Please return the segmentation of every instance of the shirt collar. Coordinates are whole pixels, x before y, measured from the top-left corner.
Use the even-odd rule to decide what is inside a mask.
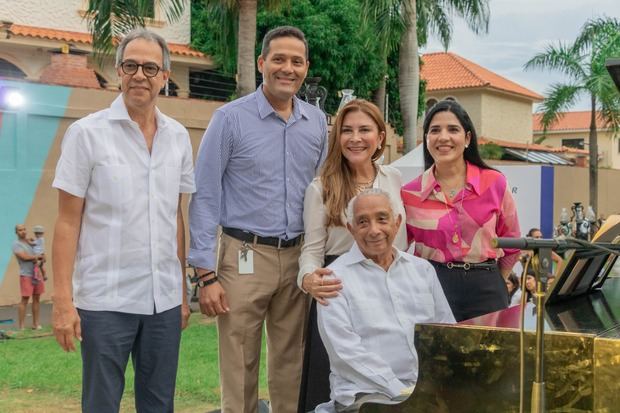
[[[439,189],[439,185],[434,175],[435,165],[433,165],[423,173],[421,186],[422,190],[420,195],[423,200],[427,199],[434,190]],[[480,168],[472,163],[466,161],[466,187],[472,188],[475,193],[479,195],[480,193]]]
[[[129,115],[122,94],[120,94],[111,104],[109,110],[109,119],[114,120],[120,120],[133,121]],[[167,125],[166,119],[157,107],[155,107],[155,114],[157,125],[159,131]]]
[[[472,163],[467,162],[467,171],[466,184],[470,187],[475,191],[477,195],[480,195],[480,168]]]
[[[342,257],[342,263],[347,266],[361,263],[365,261],[372,261],[365,257],[359,248],[359,247],[355,241],[347,254]],[[403,252],[394,247],[392,247],[394,254],[394,262],[395,262],[404,258]]]
[[[262,120],[271,114],[276,112],[265,96],[263,90],[263,84],[261,83],[258,87],[256,91],[256,96],[259,114]],[[308,118],[306,110],[301,103],[302,101],[295,94],[293,97],[293,109],[292,114],[294,119],[297,120],[301,117]]]

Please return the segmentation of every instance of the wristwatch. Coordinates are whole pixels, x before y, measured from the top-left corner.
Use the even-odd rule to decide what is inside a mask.
[[[196,285],[200,288],[202,288],[212,284],[218,281],[218,277],[217,276],[213,276],[215,277],[203,281],[202,279],[197,282]]]

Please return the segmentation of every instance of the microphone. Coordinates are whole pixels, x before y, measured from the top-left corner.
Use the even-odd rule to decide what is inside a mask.
[[[502,237],[493,239],[492,243],[495,248],[510,249],[530,250],[542,248],[550,248],[556,250],[578,249],[587,248],[592,248],[593,245],[585,241],[569,239],[547,239],[526,237],[522,238],[505,238]]]

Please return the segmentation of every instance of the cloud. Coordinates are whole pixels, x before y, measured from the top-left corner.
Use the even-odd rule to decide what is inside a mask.
[[[543,51],[547,45],[562,42],[572,42],[577,36],[582,26],[588,18],[607,16],[620,18],[620,0],[515,0],[490,0],[490,21],[488,34],[478,36],[472,33],[460,19],[455,18],[453,36],[449,50],[486,68],[539,93],[543,95],[553,82],[567,82],[566,78],[557,72],[538,70],[524,71],[523,67],[534,55]],[[431,38],[427,47],[422,52],[444,51],[438,40]],[[588,102],[585,100],[577,105],[575,109],[587,109]]]

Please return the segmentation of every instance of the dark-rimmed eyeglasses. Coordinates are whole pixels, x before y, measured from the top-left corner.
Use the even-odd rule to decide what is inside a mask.
[[[150,78],[154,77],[158,74],[161,69],[157,64],[150,62],[140,64],[132,60],[123,61],[120,65],[121,69],[125,74],[130,75],[134,75],[138,70],[141,66],[142,71],[145,76]]]

